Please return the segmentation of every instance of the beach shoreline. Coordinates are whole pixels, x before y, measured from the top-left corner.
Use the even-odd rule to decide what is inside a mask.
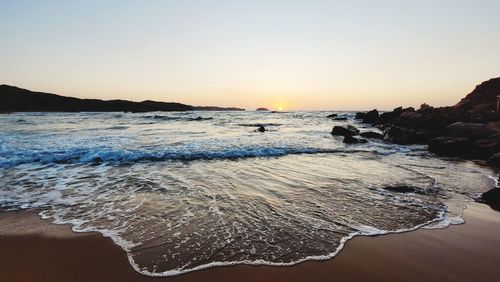
[[[235,281],[311,281],[459,281],[494,281],[500,274],[500,222],[500,213],[483,204],[469,203],[464,213],[465,224],[451,226],[445,229],[431,230],[422,229],[410,232],[369,237],[365,236],[357,236],[347,242],[343,250],[335,258],[325,261],[309,261],[287,267],[241,265],[211,268],[172,277],[148,277],[136,272],[129,263],[125,252],[110,239],[96,233],[74,233],[68,225],[57,225],[41,219],[35,212],[0,212],[0,246],[3,254],[0,258],[0,281],[161,281]]]

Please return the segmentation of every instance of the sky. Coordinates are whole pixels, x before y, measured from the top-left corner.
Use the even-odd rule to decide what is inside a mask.
[[[453,105],[481,82],[500,75],[500,0],[421,0],[417,1],[375,0],[323,1],[315,0],[217,1],[166,0],[130,1],[50,1],[0,0],[0,84],[9,84],[28,89],[84,98],[172,101],[195,105],[235,106],[250,109],[261,107],[289,110],[366,110],[376,108],[386,110],[399,106],[418,106],[423,102],[436,106]]]

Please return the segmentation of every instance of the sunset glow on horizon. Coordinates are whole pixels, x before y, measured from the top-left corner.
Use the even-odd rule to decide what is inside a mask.
[[[480,82],[500,75],[500,38],[498,34],[500,1],[433,1],[358,1],[68,1],[4,1],[0,10],[0,30],[2,37],[0,48],[0,84],[8,84],[27,89],[83,98],[171,101],[194,105],[232,106],[255,110],[258,106],[281,111],[306,110],[363,110],[375,108],[386,110],[402,105],[418,107],[422,103],[438,106],[454,104]]]

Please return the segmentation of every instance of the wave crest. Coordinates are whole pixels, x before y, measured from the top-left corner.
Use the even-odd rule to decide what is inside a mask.
[[[275,157],[293,154],[310,154],[326,152],[330,152],[333,150],[324,150],[312,148],[276,147],[245,147],[247,148],[227,149],[223,149],[211,151],[191,151],[174,149],[157,151],[139,150],[124,150],[97,148],[88,149],[86,148],[76,148],[65,151],[50,150],[42,151],[15,152],[7,152],[0,155],[0,167],[12,167],[20,165],[33,163],[38,164],[55,164],[78,163],[86,164],[115,163],[130,163],[144,161],[165,161],[169,160],[182,161],[204,160],[225,159],[239,159],[261,157]]]

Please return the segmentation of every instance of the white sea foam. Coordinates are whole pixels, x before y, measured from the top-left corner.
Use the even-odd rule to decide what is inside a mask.
[[[494,184],[498,187],[498,177],[485,177],[493,174],[488,169],[468,162],[456,162],[430,157],[423,146],[399,146],[373,140],[366,144],[345,145],[340,138],[331,136],[332,121],[324,118],[325,113],[303,113],[282,114],[236,113],[180,113],[134,114],[83,113],[77,114],[17,114],[0,117],[0,207],[11,210],[38,209],[41,217],[59,224],[71,224],[75,232],[99,232],[126,250],[131,264],[138,271],[149,276],[170,276],[209,267],[239,264],[291,265],[307,260],[324,260],[335,256],[349,239],[360,235],[369,236],[410,231],[420,228],[441,228],[462,222],[463,202]],[[417,187],[418,193],[396,193],[383,188],[391,185],[409,185]],[[243,125],[265,124],[271,130],[261,133]],[[368,127],[350,120],[334,123]]]

